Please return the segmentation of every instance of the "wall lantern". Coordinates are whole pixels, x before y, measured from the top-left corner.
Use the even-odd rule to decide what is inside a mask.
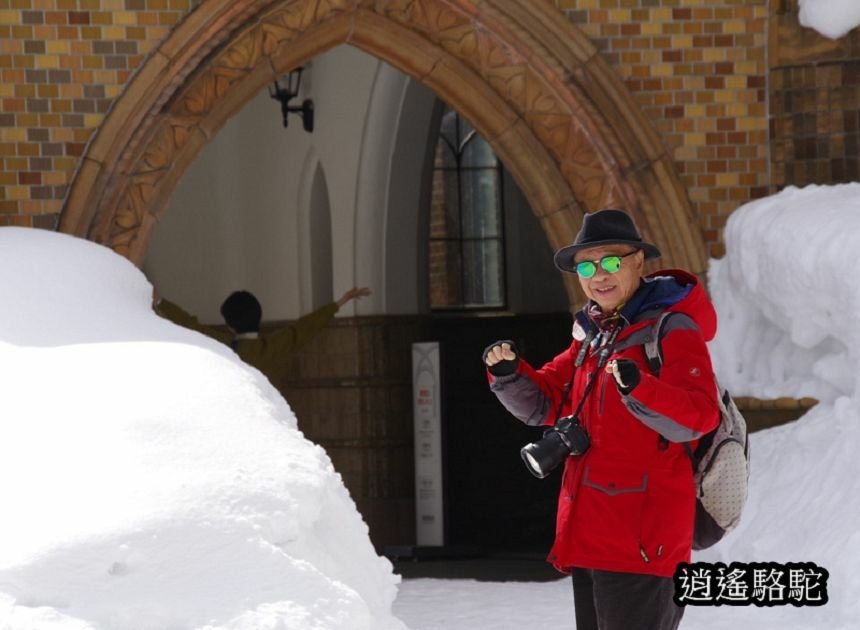
[[[288,127],[288,113],[296,113],[300,115],[306,132],[312,132],[314,127],[314,107],[312,99],[305,99],[300,106],[290,106],[289,102],[299,94],[303,66],[293,70],[286,76],[276,80],[269,88],[270,97],[280,102],[284,128]]]

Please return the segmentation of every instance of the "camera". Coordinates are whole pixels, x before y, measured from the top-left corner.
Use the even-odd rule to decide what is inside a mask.
[[[538,478],[544,478],[567,457],[583,454],[590,447],[590,438],[575,415],[562,418],[553,426],[545,430],[543,438],[522,448],[520,454],[529,472]]]

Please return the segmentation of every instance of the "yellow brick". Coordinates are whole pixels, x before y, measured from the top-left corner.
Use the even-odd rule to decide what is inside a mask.
[[[732,103],[737,101],[737,93],[732,90],[720,90],[715,92],[714,97],[715,102],[720,103]]]
[[[43,174],[43,183],[46,185],[59,185],[67,183],[69,178],[68,173],[64,172],[47,172]]]
[[[14,96],[14,85],[6,83],[0,83],[0,97],[5,97]]]
[[[740,20],[729,20],[724,22],[723,23],[723,32],[726,34],[740,34],[746,32],[746,25],[744,21]]]
[[[69,54],[70,50],[70,45],[68,41],[62,41],[48,40],[46,43],[46,52],[50,55],[65,55]]]
[[[738,174],[734,173],[723,173],[717,175],[717,186],[733,186],[738,184]]]
[[[29,113],[18,113],[17,118],[18,128],[26,128],[39,126],[39,114]]]
[[[726,116],[733,118],[740,118],[748,114],[747,105],[738,103],[733,103],[726,106]]]
[[[669,64],[656,64],[651,66],[651,76],[658,77],[665,77],[673,75],[673,67]]]
[[[735,62],[735,74],[744,75],[752,75],[761,73],[760,65],[755,62],[745,61],[747,62]]]
[[[119,26],[107,26],[102,28],[102,35],[103,39],[108,40],[124,40],[126,37],[126,28]]]
[[[84,117],[84,126],[87,128],[96,128],[100,125],[104,118],[104,114],[86,114]]]
[[[698,104],[690,104],[685,106],[685,116],[688,118],[693,118],[704,117],[706,113],[706,109],[704,105]]]
[[[16,25],[20,24],[22,20],[21,13],[18,11],[5,10],[0,12],[0,24],[5,24]]]
[[[64,128],[57,128],[53,130],[53,142],[70,142],[74,141],[74,133],[72,129]]]
[[[6,193],[7,199],[12,200],[21,200],[29,198],[29,188],[25,186],[12,186],[6,188]]]
[[[670,21],[673,19],[672,8],[655,8],[651,10],[651,20],[656,21]]]
[[[691,48],[693,45],[693,40],[692,36],[688,35],[676,35],[671,38],[671,44],[672,48],[678,49]]]
[[[705,134],[699,133],[690,133],[685,135],[685,144],[692,146],[701,146],[706,144],[706,138]]]
[[[41,55],[36,58],[36,67],[44,69],[56,68],[60,68],[60,57],[55,55]]]
[[[108,85],[115,84],[117,81],[116,71],[112,70],[97,70],[93,72],[94,83],[98,85]]]
[[[757,118],[754,117],[750,118],[741,118],[736,121],[737,129],[741,131],[754,131],[767,129],[767,119],[763,118]]]
[[[706,62],[718,62],[726,60],[726,50],[722,48],[704,48],[703,51],[703,60]]]
[[[663,29],[661,24],[658,22],[650,22],[646,23],[641,23],[641,31],[642,35],[658,35],[662,34]]]
[[[611,9],[609,12],[609,21],[612,23],[624,23],[632,21],[632,11],[629,9]]]
[[[15,87],[15,97],[26,98],[35,97],[37,92],[36,86],[32,84],[17,84]]]
[[[12,127],[0,129],[0,132],[4,141],[11,142],[23,142],[27,140],[27,130],[22,126],[17,127]],[[20,115],[18,117],[20,120]]]
[[[101,11],[91,13],[90,18],[92,24],[100,25],[104,26],[108,26],[114,23],[113,14],[108,12]]]
[[[746,89],[747,85],[747,78],[744,76],[727,76],[725,79],[726,88],[738,90]]]
[[[113,18],[114,24],[121,25],[131,26],[137,24],[136,15],[134,12],[124,11],[119,11],[114,13]]]

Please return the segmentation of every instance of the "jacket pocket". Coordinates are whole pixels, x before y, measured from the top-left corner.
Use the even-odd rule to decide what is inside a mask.
[[[601,471],[586,467],[584,474],[583,485],[598,490],[610,496],[628,493],[643,493],[647,491],[648,483],[648,474],[621,470],[611,470]]]
[[[636,566],[643,562],[640,555],[642,522],[642,515],[649,486],[649,475],[638,467],[619,464],[587,466],[583,472],[580,495],[576,507],[576,539],[584,555],[607,566]]]

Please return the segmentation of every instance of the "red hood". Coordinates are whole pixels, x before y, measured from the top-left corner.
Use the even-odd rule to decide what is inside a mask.
[[[702,284],[694,274],[680,269],[664,269],[648,275],[647,278],[672,277],[682,286],[692,285],[690,292],[678,302],[670,306],[665,310],[673,312],[681,312],[692,318],[698,326],[706,342],[714,338],[717,328],[717,316],[713,305]]]

